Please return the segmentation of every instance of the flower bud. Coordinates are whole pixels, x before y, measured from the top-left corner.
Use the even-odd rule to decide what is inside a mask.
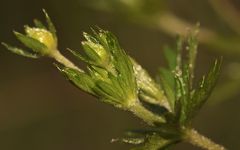
[[[109,61],[109,55],[107,51],[106,51],[102,45],[95,43],[94,43],[90,41],[86,41],[82,42],[82,45],[84,49],[85,53],[90,61],[91,61],[95,64],[100,66],[104,66],[106,67],[108,65]]]
[[[57,49],[57,40],[56,29],[50,18],[45,10],[43,10],[46,19],[47,25],[46,27],[41,21],[40,21],[36,19],[35,18],[34,23],[36,27],[33,27],[25,26],[25,33],[27,34],[24,34],[14,31],[13,32],[18,40],[28,48],[29,48],[29,50],[25,50],[20,48],[9,45],[5,43],[2,43],[7,49],[16,54],[31,58],[37,58],[42,56],[46,56],[55,58],[57,56],[59,57],[59,53]],[[58,58],[57,58],[59,60],[63,58]]]
[[[38,28],[32,28],[27,26],[26,28],[25,26],[25,31],[28,36],[37,40],[43,44],[50,50],[55,50],[57,47],[57,43],[52,34],[52,33],[44,29]]]

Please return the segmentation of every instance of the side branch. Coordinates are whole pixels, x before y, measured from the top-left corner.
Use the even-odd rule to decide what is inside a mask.
[[[193,145],[197,146],[203,149],[210,150],[225,150],[227,149],[222,146],[213,142],[213,141],[197,132],[196,130],[192,129],[186,129],[184,130],[185,132],[185,140]]]

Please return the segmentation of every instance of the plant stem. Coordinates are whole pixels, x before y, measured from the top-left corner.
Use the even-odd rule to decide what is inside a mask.
[[[239,29],[240,23],[239,19],[240,13],[234,5],[230,0],[209,0],[208,2],[210,3],[212,7],[215,11],[229,26],[230,27],[237,33],[240,34],[240,27]],[[221,11],[224,10],[226,11]]]
[[[67,67],[78,70],[78,71],[82,72],[84,71],[79,68],[69,60],[65,57],[57,50],[53,52],[53,54],[52,52],[50,56],[56,60],[58,62]]]
[[[154,15],[156,16],[150,17],[148,16],[141,19],[145,21],[140,23],[147,23],[148,26],[161,31],[172,37],[175,37],[177,32],[178,34],[186,36],[189,30],[186,30],[186,27],[191,28],[189,29],[194,28],[194,24],[191,23],[180,18],[174,14],[172,14],[171,12],[161,13]],[[230,38],[226,38],[222,35],[217,33],[210,29],[201,27],[198,37],[199,42],[204,44],[212,48],[208,50],[210,50],[226,54],[231,56],[235,56],[235,57],[240,55],[239,46],[239,36],[231,36]]]
[[[184,129],[185,136],[185,140],[193,145],[197,146],[203,149],[210,150],[225,150],[227,149],[222,146],[213,142],[213,141],[197,132],[196,130],[192,129]]]
[[[143,106],[142,105],[139,101],[136,101],[133,105],[129,106],[128,110],[129,109],[132,113],[133,111],[133,114],[140,118],[148,124],[152,126],[155,124],[153,123],[161,123],[165,122],[165,119],[157,115],[156,115],[150,111],[148,110]]]

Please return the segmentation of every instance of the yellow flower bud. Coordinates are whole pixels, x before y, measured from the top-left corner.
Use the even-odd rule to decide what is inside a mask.
[[[33,28],[27,27],[25,29],[26,33],[28,36],[37,40],[43,44],[50,50],[55,50],[57,47],[57,43],[52,34],[52,33],[44,29],[37,28]]]
[[[95,50],[95,51],[101,59],[105,60],[108,55],[105,49],[104,49],[102,45],[93,43],[91,42],[87,42],[88,45],[94,50]]]
[[[107,51],[106,51],[102,45],[95,43],[94,43],[90,41],[85,41],[83,42],[82,43],[82,44],[86,54],[91,60],[92,61],[97,64],[103,66],[108,65],[109,61],[109,55]]]

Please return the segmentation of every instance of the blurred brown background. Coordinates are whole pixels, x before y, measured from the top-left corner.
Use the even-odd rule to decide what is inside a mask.
[[[201,75],[207,70],[214,57],[224,55],[224,65],[221,78],[210,102],[204,108],[195,120],[194,125],[199,131],[232,150],[240,150],[240,103],[239,99],[240,79],[240,36],[238,28],[239,21],[238,10],[240,11],[240,2],[236,0],[222,0],[218,3],[206,0],[199,1],[183,0],[176,1],[170,0],[70,0],[66,1],[48,0],[8,0],[0,3],[0,40],[13,44],[19,44],[13,35],[11,30],[23,31],[23,25],[27,24],[31,25],[34,18],[44,19],[41,9],[46,9],[57,27],[59,39],[59,49],[70,58],[77,63],[79,62],[70,55],[64,48],[81,49],[80,45],[83,30],[89,32],[91,26],[97,25],[114,33],[119,39],[122,46],[130,55],[134,57],[154,76],[157,72],[158,67],[165,64],[162,54],[162,48],[167,44],[174,44],[175,39],[173,35],[176,29],[180,29],[179,33],[185,32],[187,26],[182,28],[181,24],[186,25],[201,23],[202,29],[208,28],[207,33],[215,33],[205,36],[201,39],[198,60],[197,73]],[[32,60],[15,55],[7,51],[4,47],[0,46],[0,150],[108,150],[112,149],[117,150],[127,149],[128,146],[116,143],[110,143],[111,138],[120,137],[125,130],[143,126],[145,124],[126,112],[120,111],[99,102],[94,98],[80,91],[65,80],[52,64],[52,60],[44,58],[37,60]],[[181,144],[174,149],[194,150],[198,149],[187,144]],[[168,27],[172,27],[169,31]]]

